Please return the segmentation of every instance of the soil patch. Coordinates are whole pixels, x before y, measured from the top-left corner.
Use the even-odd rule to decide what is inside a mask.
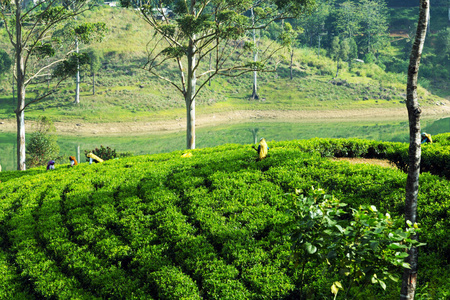
[[[355,158],[354,158],[332,158],[332,160],[337,161],[347,161],[353,164],[364,164],[377,165],[383,167],[396,169],[396,166],[388,160],[378,159]]]
[[[339,122],[365,120],[398,120],[403,118],[407,121],[407,109],[398,107],[400,108],[376,108],[345,110],[300,111],[284,110],[243,110],[226,112],[203,115],[197,115],[196,120],[196,128],[203,127],[250,122],[257,120],[264,120],[264,122],[294,122],[298,123],[315,122],[321,122],[328,120]],[[186,118],[177,118],[172,120],[156,121],[151,121],[153,120],[133,122],[95,123],[71,122],[55,122],[56,132],[61,135],[73,135],[80,136],[99,135],[106,136],[121,135],[125,133],[134,135],[143,134],[151,134],[186,131]],[[450,102],[446,104],[423,108],[423,117],[430,116],[450,116]],[[16,132],[16,122],[12,119],[0,120],[0,132]],[[33,128],[34,122],[30,121],[26,121],[26,127],[28,130]]]

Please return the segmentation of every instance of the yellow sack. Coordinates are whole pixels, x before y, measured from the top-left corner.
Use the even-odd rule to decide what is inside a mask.
[[[101,163],[102,161],[103,163],[103,159],[102,159],[94,154],[92,153],[90,153],[86,156],[93,159]]]
[[[186,157],[192,157],[192,153],[190,152],[188,152],[184,154],[180,157],[188,158]]]

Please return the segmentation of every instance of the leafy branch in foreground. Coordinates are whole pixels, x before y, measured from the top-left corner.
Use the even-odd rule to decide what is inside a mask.
[[[324,271],[339,278],[331,287],[331,291],[336,297],[339,290],[345,291],[347,296],[356,296],[366,287],[370,284],[377,284],[386,290],[386,280],[397,282],[400,277],[396,275],[400,267],[409,268],[410,266],[403,259],[409,255],[405,252],[413,246],[417,247],[425,245],[411,238],[420,231],[417,224],[409,223],[406,231],[402,229],[402,219],[392,219],[389,213],[383,214],[374,206],[362,206],[345,210],[347,204],[341,202],[333,196],[325,194],[323,190],[313,190],[307,195],[301,195],[296,198],[295,209],[290,211],[295,216],[296,228],[292,234],[292,251],[296,265],[301,268],[302,277],[307,262],[312,261],[323,267]]]

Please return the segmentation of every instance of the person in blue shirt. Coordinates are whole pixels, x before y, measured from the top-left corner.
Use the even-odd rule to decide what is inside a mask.
[[[424,132],[421,135],[421,144],[428,143],[432,143],[432,140],[431,135]]]

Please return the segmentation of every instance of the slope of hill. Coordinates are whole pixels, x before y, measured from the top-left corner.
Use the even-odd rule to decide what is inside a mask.
[[[92,78],[88,71],[82,72],[81,105],[74,107],[73,102],[75,90],[73,81],[68,81],[58,93],[31,107],[26,114],[27,119],[34,119],[43,114],[50,117],[55,121],[109,122],[114,121],[130,121],[168,119],[184,116],[184,102],[181,96],[171,87],[151,77],[142,67],[146,61],[147,43],[151,40],[152,32],[134,11],[118,8],[98,7],[84,15],[85,20],[105,22],[110,31],[104,41],[88,46],[98,50],[104,57],[102,66],[95,78],[96,94],[92,96]],[[280,109],[297,110],[346,109],[382,107],[403,107],[405,79],[404,75],[386,73],[377,66],[353,64],[351,68],[343,67],[337,80],[332,80],[337,64],[327,57],[318,57],[314,49],[296,49],[294,59],[294,80],[288,80],[289,75],[287,53],[281,51],[273,63],[279,63],[276,73],[259,73],[260,101],[249,101],[252,81],[250,74],[234,79],[217,77],[197,98],[198,114],[248,109],[276,110]],[[14,118],[14,102],[11,95],[9,82],[3,79],[0,95],[0,119]],[[423,105],[434,105],[443,99],[420,88]],[[30,87],[27,92],[29,99],[33,98],[38,87]],[[4,36],[2,46],[7,44]],[[162,72],[171,73],[171,68]]]
[[[312,187],[321,188],[358,210],[359,205],[376,205],[382,217],[389,211],[393,217],[389,224],[401,227],[404,199],[405,174],[396,169],[332,161],[319,155],[381,155],[384,149],[407,149],[406,145],[356,140],[317,140],[270,143],[270,153],[266,160],[258,162],[251,146],[231,145],[192,151],[192,157],[183,157],[181,151],[166,154],[142,156],[110,161],[96,165],[82,164],[72,168],[61,166],[50,172],[41,169],[0,174],[0,179],[4,181],[0,188],[0,299],[36,299],[56,297],[62,299],[297,299],[301,296],[313,295],[331,298],[330,285],[339,280],[350,295],[375,299],[393,299],[398,297],[399,284],[389,279],[386,271],[398,277],[402,270],[383,261],[382,257],[401,254],[382,239],[383,255],[378,256],[372,240],[367,245],[369,268],[362,270],[354,260],[349,266],[348,275],[339,263],[327,272],[333,259],[323,260],[306,255],[304,273],[292,261],[292,232],[303,223],[295,216],[303,204],[299,191],[308,195]],[[418,291],[435,299],[448,298],[449,254],[448,242],[450,193],[448,180],[423,173],[418,208],[422,227],[421,240],[428,245],[421,247]],[[374,273],[387,285],[386,292],[377,285],[366,284]],[[321,194],[313,193],[318,201],[327,201]],[[324,240],[325,244],[329,247],[336,241]],[[319,247],[320,240],[308,240]],[[360,216],[370,212],[363,209]]]

